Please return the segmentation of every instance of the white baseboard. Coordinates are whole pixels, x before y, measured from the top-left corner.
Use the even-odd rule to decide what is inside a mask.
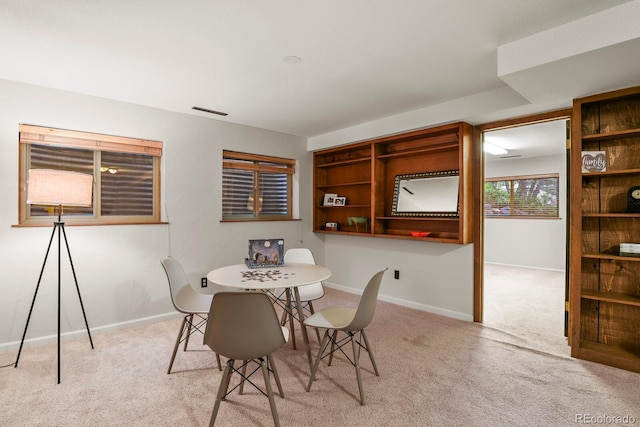
[[[181,313],[175,311],[158,315],[112,324],[96,327],[90,327],[92,337],[96,333],[101,333],[144,325],[180,317]],[[23,348],[34,347],[57,342],[57,334],[27,339],[24,342]],[[87,336],[86,328],[77,330],[61,333],[61,340],[81,338]],[[17,351],[20,345],[20,341],[15,341],[0,344],[0,352],[13,351]]]
[[[379,294],[379,299],[383,301],[406,307],[461,320],[468,321],[473,321],[473,316],[466,314],[428,305]],[[92,334],[113,331],[157,322],[179,317],[182,315],[176,311],[162,314],[113,324],[90,328]],[[57,339],[57,334],[40,337],[26,339],[23,348],[27,348],[32,347],[55,343]],[[358,295],[362,294],[362,290],[344,286],[333,283],[324,282],[325,286],[349,293]],[[86,328],[73,331],[65,332],[61,334],[61,339],[72,339],[81,338],[87,335]],[[0,352],[15,351],[19,349],[20,341],[14,341],[0,344]]]
[[[419,310],[452,318],[465,321],[473,321],[473,316],[471,315],[437,307],[397,298],[379,294],[377,299],[397,305]],[[362,290],[344,286],[325,281],[323,283],[325,286],[352,294],[361,295]]]
[[[493,262],[489,262],[485,261],[485,265],[486,264],[501,266],[507,267],[522,268],[538,270],[550,271],[559,272],[565,272],[565,269],[557,269],[541,267],[530,266],[524,265],[510,264]]]

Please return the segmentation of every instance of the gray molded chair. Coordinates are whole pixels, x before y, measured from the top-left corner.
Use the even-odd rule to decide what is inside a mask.
[[[387,268],[372,276],[365,288],[358,304],[357,308],[347,307],[327,307],[307,318],[304,322],[307,326],[326,329],[320,347],[318,354],[312,369],[310,379],[306,390],[310,391],[317,372],[320,360],[329,356],[328,365],[331,365],[334,352],[338,350],[354,365],[358,384],[361,406],[365,403],[359,360],[361,348],[368,352],[376,376],[380,376],[371,347],[364,330],[371,322],[375,312],[377,297],[383,275]],[[353,361],[341,348],[350,342],[352,343]],[[343,338],[338,339],[338,330],[346,334]],[[328,351],[329,343],[331,344]]]
[[[175,309],[179,312],[185,314],[175,344],[167,373],[170,374],[176,355],[180,343],[184,341],[184,350],[186,352],[190,335],[197,331],[204,334],[204,328],[206,324],[208,314],[212,299],[212,295],[201,294],[195,291],[191,286],[187,275],[181,264],[174,258],[169,257],[161,261],[163,267],[167,276],[170,290],[171,299]],[[216,354],[218,369],[221,370],[221,363],[219,355]]]
[[[298,289],[303,310],[305,309],[312,314],[315,312],[312,302],[324,296],[324,288],[322,282],[316,282],[308,285],[299,286]],[[309,248],[291,248],[286,251],[284,257],[284,263],[316,264],[313,254]],[[294,322],[298,319],[293,317],[294,312],[297,308],[293,294],[291,294],[289,299],[286,298],[287,293],[283,291],[278,296],[279,299],[285,301],[285,308],[282,313],[281,324],[284,326],[288,317],[292,336],[292,342],[295,349],[295,341],[293,337],[294,333]],[[316,332],[318,339],[320,343],[320,335],[316,328]]]
[[[287,340],[289,332],[286,328],[281,326],[271,300],[264,292],[221,292],[214,295],[205,332],[204,342],[216,353],[228,359],[220,383],[209,425],[214,426],[221,401],[238,387],[241,395],[245,380],[268,397],[273,418],[276,426],[280,425],[271,385],[269,372],[273,374],[280,396],[284,398],[282,387],[271,353],[281,347]],[[264,379],[266,392],[249,380],[249,376],[261,369]],[[235,372],[241,377],[239,383],[229,390],[231,378]],[[246,376],[247,364],[254,363],[259,366],[253,370]],[[236,359],[244,362],[240,368],[234,367]]]

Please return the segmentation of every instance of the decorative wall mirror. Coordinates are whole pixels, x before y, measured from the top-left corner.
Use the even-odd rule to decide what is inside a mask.
[[[396,176],[392,212],[392,216],[413,216],[418,217],[459,216],[459,170],[421,173]]]

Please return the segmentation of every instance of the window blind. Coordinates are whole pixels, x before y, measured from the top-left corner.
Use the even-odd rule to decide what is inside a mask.
[[[294,172],[295,160],[227,151],[223,151],[223,219],[291,219],[291,183]]]
[[[493,178],[485,180],[485,216],[522,217],[548,217],[555,218],[559,217],[559,178],[558,174]]]

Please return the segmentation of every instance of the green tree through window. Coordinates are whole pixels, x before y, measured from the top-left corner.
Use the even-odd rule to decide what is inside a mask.
[[[559,177],[557,173],[550,175],[545,175],[493,178],[485,180],[484,208],[485,216],[520,217],[530,217],[559,218]]]

